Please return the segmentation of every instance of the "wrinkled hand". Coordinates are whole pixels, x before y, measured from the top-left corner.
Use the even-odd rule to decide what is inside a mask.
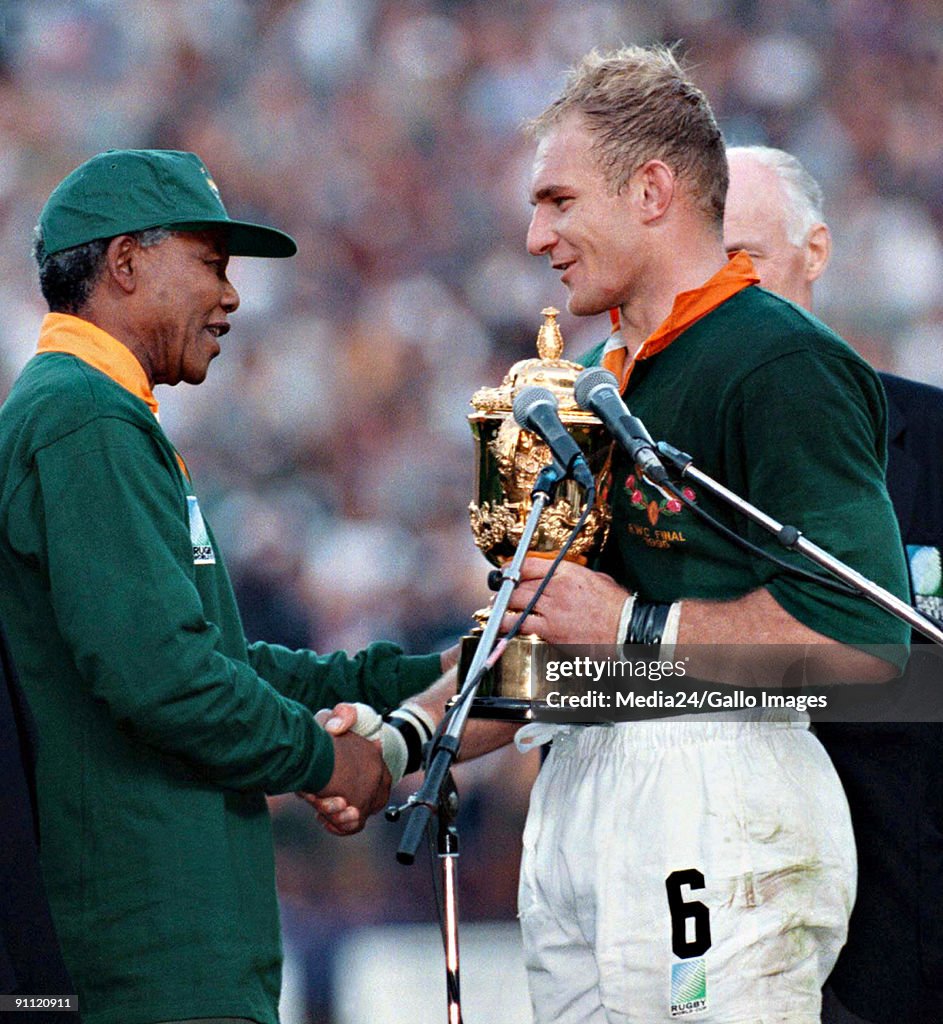
[[[350,731],[356,721],[356,709],[350,704],[340,703],[332,711],[324,710],[317,712],[316,719],[334,739],[335,768],[330,780],[317,794],[305,793],[298,794],[318,811],[318,819],[325,829],[335,835],[349,835],[357,833],[365,827],[368,817],[386,805],[391,787],[391,778],[382,757],[379,743],[366,740]]]
[[[628,592],[607,575],[570,561],[562,561],[535,608],[522,625],[522,634],[534,634],[552,644],[615,644],[621,611]],[[522,562],[521,582],[512,593],[507,613],[503,617],[501,631],[505,633],[511,629],[519,614],[530,600],[551,564],[547,559],[529,557]]]

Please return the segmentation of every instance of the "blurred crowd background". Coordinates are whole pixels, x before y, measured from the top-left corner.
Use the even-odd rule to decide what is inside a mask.
[[[474,546],[467,520],[473,461],[467,399],[482,384],[497,384],[514,360],[532,355],[542,306],[566,304],[556,274],[524,251],[531,145],[519,128],[557,93],[565,68],[592,46],[679,40],[731,143],[767,143],[796,152],[824,186],[836,255],[818,291],[819,313],[877,367],[943,385],[943,15],[939,0],[585,0],[0,0],[0,399],[33,349],[43,308],[29,254],[33,224],[50,189],[79,162],[107,147],[192,149],[204,157],[233,215],[273,223],[297,237],[300,253],[293,261],[236,260],[231,271],[243,301],[206,385],[158,390],[164,427],[187,459],[234,578],[249,635],[328,651],[388,637],[415,653],[443,647],[468,628],[470,612],[486,602],[486,563]],[[401,830],[380,820],[346,843],[323,836],[300,800],[273,800],[287,938],[295,954],[307,1020],[331,1021],[331,951],[345,930],[379,922],[435,920],[429,871],[401,868],[392,858]],[[512,919],[522,824],[535,763],[509,749],[457,772],[462,804],[461,916],[466,920]],[[571,357],[607,332],[605,318],[580,323],[564,314],[560,320]]]

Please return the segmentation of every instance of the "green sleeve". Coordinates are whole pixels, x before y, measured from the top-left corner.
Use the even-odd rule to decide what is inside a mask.
[[[375,643],[352,657],[340,652],[321,655],[306,650],[294,651],[279,645],[257,642],[249,646],[249,660],[254,669],[283,694],[313,710],[331,706],[340,701],[358,701],[369,704],[383,713],[397,706],[411,696],[429,687],[441,674],[440,655],[404,656],[396,645],[383,642]]]
[[[886,454],[886,403],[876,375],[855,357],[797,351],[760,366],[743,381],[740,403],[736,403],[734,435],[742,437],[742,456],[749,481],[749,500],[781,523],[798,527],[806,538],[906,602],[908,593],[906,566],[898,527],[884,482]],[[852,645],[900,645],[900,660],[905,659],[910,628],[865,598],[836,593],[782,572],[758,557],[753,563],[758,579],[789,614],[822,634]],[[801,568],[828,575],[801,555],[784,551],[765,530],[751,524],[749,538]]]
[[[123,732],[186,763],[195,773],[227,789],[260,789],[270,793],[321,789],[333,771],[333,746],[308,708],[279,694],[246,663],[221,654],[219,625],[206,620],[194,573],[216,568],[193,566],[183,485],[158,439],[124,420],[99,418],[37,452],[34,463],[50,592],[57,623],[91,696],[103,704]]]

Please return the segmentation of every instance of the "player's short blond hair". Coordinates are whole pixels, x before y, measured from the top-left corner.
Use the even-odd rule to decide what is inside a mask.
[[[537,117],[528,123],[529,130],[539,139],[571,113],[579,115],[596,138],[595,151],[613,191],[618,191],[638,168],[651,158],[663,161],[686,188],[694,205],[722,226],[728,174],[723,137],[705,95],[691,81],[669,47],[656,45],[649,47],[627,46],[611,52],[590,51],[568,74],[563,92]]]

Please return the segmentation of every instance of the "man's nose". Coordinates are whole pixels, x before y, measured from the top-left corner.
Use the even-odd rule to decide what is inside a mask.
[[[238,292],[228,279],[225,282],[224,292],[220,303],[223,309],[228,313],[234,312],[238,307],[240,303],[240,298]]]
[[[551,225],[549,211],[539,206],[534,209],[528,230],[526,242],[528,251],[531,255],[542,255],[547,253],[555,243],[557,236]]]

